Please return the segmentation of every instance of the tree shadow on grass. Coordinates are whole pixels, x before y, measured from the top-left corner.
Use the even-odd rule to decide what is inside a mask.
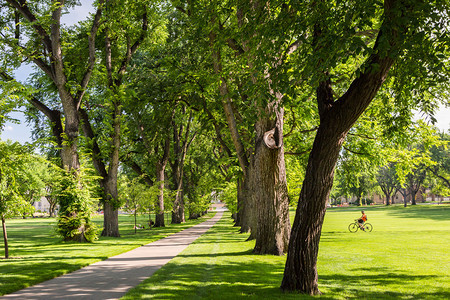
[[[403,207],[396,207],[386,211],[387,213],[395,217],[404,218],[430,219],[437,221],[446,221],[450,220],[450,206],[435,205],[431,205],[423,206],[419,205],[414,207],[413,206],[409,206],[405,208]]]
[[[417,287],[439,276],[433,275],[410,275],[399,272],[387,272],[380,274],[369,274],[377,268],[372,268],[364,271],[360,269],[352,270],[356,275],[333,274],[327,275],[319,275],[319,284],[325,286],[334,294],[345,294],[347,299],[403,299],[450,299],[450,291],[442,287],[430,287],[429,289],[422,287],[418,288],[421,290],[426,290],[426,292],[416,292],[413,288],[409,290],[410,292],[406,294],[401,292],[392,291],[390,286],[401,285]],[[370,288],[377,287],[379,291],[375,291]]]
[[[249,250],[247,251],[233,252],[217,253],[213,255],[209,254],[211,253],[199,254],[180,254],[176,256],[178,257],[190,258],[199,257],[222,257],[231,256],[229,257],[244,256],[253,255],[253,250]]]
[[[129,292],[125,299],[139,299],[150,296],[156,299],[238,299],[242,298],[259,299],[317,299],[310,296],[296,293],[285,293],[279,289],[283,277],[284,265],[277,263],[258,262],[258,256],[248,256],[248,261],[235,262],[234,255],[246,255],[243,253],[232,253],[229,260],[221,258],[216,265],[215,258],[222,255],[211,255],[210,263],[203,258],[201,263],[193,263],[189,261],[193,256],[185,255],[179,256],[179,260],[169,263],[141,285]],[[400,284],[418,286],[424,282],[429,282],[439,276],[429,275],[410,275],[385,269],[374,268],[365,271],[361,274],[360,270],[352,270],[353,275],[341,274],[319,275],[319,287],[324,293],[319,299],[335,299],[339,298],[356,299],[450,299],[450,291],[438,287],[422,288],[417,292],[404,293],[395,289]]]
[[[68,263],[45,261],[36,262],[35,259],[30,259],[17,259],[17,264],[9,265],[6,273],[0,269],[0,295],[8,294],[33,285],[62,275],[79,269],[84,266],[76,263]],[[62,257],[57,259],[63,259]]]
[[[282,266],[264,264],[253,261],[249,263],[236,263],[232,262],[216,264],[207,264],[187,263],[180,259],[178,262],[170,263],[163,268],[163,272],[158,271],[151,278],[144,281],[145,283],[130,291],[125,299],[139,299],[149,295],[156,299],[234,299],[247,298],[254,299],[258,298],[263,299],[313,299],[312,297],[306,296],[299,298],[300,294],[283,293],[279,288],[283,272]],[[213,255],[212,260],[214,260],[215,255]],[[268,282],[267,278],[271,278]]]
[[[220,241],[220,243],[232,243],[241,242],[245,242],[247,237],[242,236],[242,238],[238,238],[238,242],[236,236],[237,235],[222,235]],[[197,240],[193,243],[198,244],[210,244],[211,242],[210,240],[206,239],[199,239],[201,240]],[[208,233],[205,234],[208,235]]]

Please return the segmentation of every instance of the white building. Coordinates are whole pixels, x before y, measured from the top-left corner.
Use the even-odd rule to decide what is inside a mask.
[[[36,202],[34,202],[33,206],[35,207],[35,211],[38,212],[45,212],[49,213],[50,211],[50,205],[46,198],[47,197],[41,197],[40,201]]]

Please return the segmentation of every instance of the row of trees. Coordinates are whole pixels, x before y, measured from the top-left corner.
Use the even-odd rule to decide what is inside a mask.
[[[349,198],[355,197],[357,204],[361,205],[361,199],[376,193],[384,196],[386,205],[389,205],[394,202],[394,196],[398,193],[402,193],[404,206],[411,199],[412,206],[416,204],[416,196],[419,191],[424,192],[425,188],[433,194],[445,197],[449,195],[450,191],[449,179],[450,175],[449,154],[448,147],[449,135],[445,133],[440,133],[433,128],[420,121],[404,132],[405,141],[401,144],[397,142],[393,143],[386,139],[380,144],[375,135],[366,141],[364,146],[349,143],[350,147],[357,147],[356,152],[346,147],[344,148],[337,166],[337,174],[331,197],[335,199],[340,197]]]
[[[310,294],[319,294],[316,263],[322,223],[333,184],[336,162],[345,149],[357,149],[346,145],[369,140],[375,131],[391,138],[409,126],[413,108],[432,116],[438,101],[445,101],[448,88],[449,4],[445,0],[428,3],[414,0],[358,1],[159,1],[97,0],[94,4],[95,11],[87,20],[69,28],[61,23],[61,15],[75,5],[77,1],[42,1],[1,0],[1,74],[4,97],[13,104],[22,104],[17,99],[24,100],[30,117],[37,125],[35,135],[52,143],[48,149],[59,157],[59,164],[71,177],[67,184],[72,192],[63,202],[66,208],[60,210],[60,218],[83,218],[68,231],[87,234],[89,217],[84,204],[87,197],[83,185],[83,163],[92,166],[98,179],[98,194],[104,207],[104,236],[118,236],[118,177],[121,172],[139,177],[142,184],[159,187],[156,226],[164,226],[164,189],[168,187],[175,193],[172,209],[172,222],[184,222],[185,200],[202,209],[201,201],[218,183],[227,183],[224,195],[236,209],[236,224],[255,241],[254,253],[281,255],[288,252],[282,288]],[[295,219],[291,227],[288,213],[289,197],[284,154],[294,154],[298,159],[289,159],[291,169],[303,170]],[[10,74],[25,61],[36,65],[36,72],[27,84],[19,82]],[[372,120],[378,120],[379,128],[373,125]]]

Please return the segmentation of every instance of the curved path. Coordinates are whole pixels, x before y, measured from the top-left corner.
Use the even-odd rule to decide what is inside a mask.
[[[223,211],[218,211],[214,217],[202,223],[162,239],[130,251],[93,264],[79,270],[4,296],[1,299],[78,299],[94,299],[98,300],[109,299],[117,299],[124,295],[131,288],[138,285],[142,281],[150,276],[178,254],[215,224],[222,217]]]

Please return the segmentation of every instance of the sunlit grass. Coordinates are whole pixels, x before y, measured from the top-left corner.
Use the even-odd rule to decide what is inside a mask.
[[[9,293],[78,269],[104,259],[133,249],[164,237],[204,221],[206,219],[190,220],[184,224],[172,224],[168,227],[139,230],[134,234],[134,216],[120,215],[119,219],[121,238],[102,237],[94,243],[69,243],[61,242],[61,238],[56,235],[55,229],[56,219],[22,219],[8,220],[7,225],[11,259],[1,259],[4,255],[3,240],[0,249],[0,295]],[[100,229],[102,226],[103,216],[99,216],[94,219]],[[146,224],[148,217],[143,216],[137,221],[141,224]],[[214,214],[210,214],[206,217],[210,217]]]
[[[360,208],[343,208],[329,209],[326,215],[320,246],[318,263],[320,288],[323,294],[320,298],[331,299],[450,299],[450,258],[448,254],[450,243],[448,233],[450,226],[450,205],[439,206],[395,207],[368,207],[364,208],[374,229],[371,233],[364,232],[350,233],[347,229],[348,224],[360,216]],[[142,284],[131,291],[124,299],[140,299],[144,298],[165,299],[237,299],[241,298],[262,299],[308,299],[312,297],[295,294],[283,294],[279,288],[283,276],[285,257],[266,256],[252,255],[254,242],[246,242],[248,235],[238,234],[228,214],[212,229]]]

